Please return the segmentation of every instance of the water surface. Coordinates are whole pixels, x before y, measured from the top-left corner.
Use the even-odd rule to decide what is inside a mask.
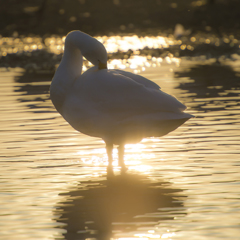
[[[140,144],[126,146],[125,162],[130,170],[122,176],[116,162],[118,153],[114,151],[115,177],[109,177],[106,172],[107,158],[103,141],[78,133],[69,126],[55,110],[50,100],[48,91],[52,75],[52,72],[26,71],[22,68],[1,68],[0,77],[0,155],[1,159],[0,194],[0,224],[1,228],[0,239],[110,239],[123,240],[142,239],[239,239],[240,229],[240,195],[239,191],[240,183],[240,130],[240,90],[239,86],[240,72],[238,58],[226,60],[202,57],[180,58],[169,55],[163,58],[149,53],[145,56],[136,51],[130,61],[117,58],[109,60],[109,66],[113,68],[117,67],[139,73],[160,85],[163,91],[174,95],[188,107],[188,112],[196,116],[175,131],[161,138],[144,139]]]

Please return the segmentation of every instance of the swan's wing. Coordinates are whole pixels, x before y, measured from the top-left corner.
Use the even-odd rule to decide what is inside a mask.
[[[161,89],[160,86],[148,79],[142,76],[134,74],[135,73],[128,72],[121,70],[109,70],[111,71],[119,74],[130,78],[136,82],[141,84],[148,88],[156,89],[158,89],[156,90]]]
[[[109,136],[116,135],[116,139],[122,134],[127,136],[125,140],[130,142],[127,137],[128,131],[132,139],[132,132],[139,136],[133,141],[138,142],[144,137],[151,136],[155,136],[155,130],[160,128],[156,136],[161,136],[173,130],[184,122],[184,119],[191,118],[191,115],[182,112],[186,107],[175,98],[157,89],[146,87],[128,77],[106,70],[95,71],[91,70],[84,73],[77,79],[67,95],[64,102],[62,114],[65,119],[77,130],[88,135],[100,137],[106,140]],[[173,124],[166,124],[179,119],[181,123]],[[119,141],[111,140],[117,143]],[[168,127],[173,125],[173,127]],[[135,130],[131,128],[136,128]]]
[[[181,113],[186,107],[175,98],[172,96],[165,93],[158,89],[146,87],[145,85],[139,83],[128,77],[113,71],[103,70],[97,71],[85,72],[75,83],[73,95],[75,98],[75,105],[79,104],[79,108],[84,103],[88,107],[90,111],[96,111],[100,114],[104,114],[113,116],[116,115],[126,116],[145,114],[159,112],[168,112]]]

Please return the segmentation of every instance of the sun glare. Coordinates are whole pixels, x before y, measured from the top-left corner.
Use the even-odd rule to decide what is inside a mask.
[[[176,235],[174,232],[169,232],[169,230],[167,230],[167,233],[159,234],[154,231],[156,230],[150,230],[146,233],[141,233],[133,234],[133,236],[126,237],[122,237],[114,239],[115,240],[142,240],[159,239],[167,239],[172,240],[170,239]]]
[[[147,160],[155,158],[155,154],[150,152],[146,151],[146,147],[144,144],[140,143],[138,144],[129,144],[125,145],[125,162],[129,170],[131,170],[144,173],[148,173],[152,168],[151,166],[147,164]],[[105,147],[101,147],[103,148],[89,149],[85,149],[77,152],[76,155],[78,155],[80,160],[83,164],[87,166],[102,167],[106,167],[108,164],[108,158],[107,156]],[[118,152],[117,148],[113,148],[113,164],[114,168],[118,169]]]

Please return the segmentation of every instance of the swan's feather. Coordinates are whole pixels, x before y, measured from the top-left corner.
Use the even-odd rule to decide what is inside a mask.
[[[157,89],[157,90],[161,89],[160,86],[148,79],[142,76],[129,72],[128,72],[121,70],[115,69],[113,70],[109,70],[115,72],[130,78],[136,82],[141,84],[148,88]]]
[[[174,97],[154,88],[150,88],[126,76],[115,71],[103,70],[95,71],[89,70],[82,74],[74,83],[71,94],[68,94],[63,108],[63,115],[68,122],[77,130],[86,134],[100,137],[105,139],[115,131],[115,135],[119,137],[120,133],[116,129],[128,135],[127,140],[131,138],[130,134],[137,136],[137,132],[140,134],[139,138],[154,136],[154,130],[157,136],[164,135],[172,129],[178,127],[175,120],[174,125],[168,129],[169,131],[161,130],[165,121],[184,119],[188,119],[192,116],[182,112],[186,107]],[[135,125],[135,132],[131,131]],[[158,127],[159,131],[155,131]]]

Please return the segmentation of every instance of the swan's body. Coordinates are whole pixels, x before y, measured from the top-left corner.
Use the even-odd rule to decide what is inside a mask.
[[[50,90],[51,100],[58,111],[71,126],[80,132],[92,136],[101,138],[105,141],[109,159],[109,167],[112,163],[112,152],[113,144],[119,145],[119,164],[124,168],[123,155],[124,144],[129,143],[136,143],[147,137],[159,137],[171,132],[193,116],[183,112],[187,108],[175,98],[161,91],[159,86],[153,82],[141,76],[132,73],[119,70],[109,70],[106,68],[107,62],[107,53],[103,45],[95,39],[85,33],[78,31],[73,31],[68,34],[66,38],[64,55],[60,64],[54,76]],[[82,66],[83,56],[95,65],[82,74]]]

